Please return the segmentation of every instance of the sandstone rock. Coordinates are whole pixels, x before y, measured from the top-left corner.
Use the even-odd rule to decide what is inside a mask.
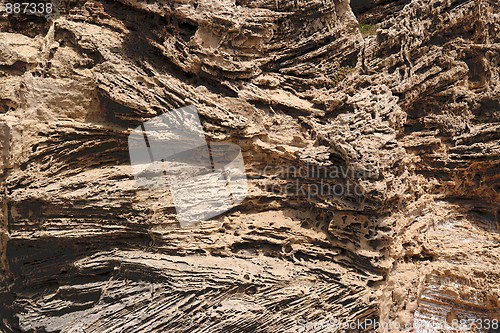
[[[497,332],[492,324],[500,319],[500,234],[500,130],[500,4],[495,0],[365,1],[347,0],[136,1],[58,0],[56,16],[0,15],[0,217],[0,332],[329,332],[339,320],[353,332],[399,332],[408,324],[417,332],[460,331],[453,321],[468,318],[491,325],[480,332]],[[153,117],[187,105],[197,106],[208,141],[227,141],[240,145],[245,161],[249,192],[244,202],[220,216],[182,229],[177,220],[174,201],[169,190],[138,187],[133,177],[126,139],[132,130]],[[185,188],[199,187],[193,179]]]

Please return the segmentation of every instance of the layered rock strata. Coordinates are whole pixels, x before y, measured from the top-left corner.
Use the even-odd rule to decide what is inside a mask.
[[[500,5],[496,0],[358,1],[332,0],[184,1],[101,1],[59,0],[52,15],[2,15],[0,19],[0,189],[1,201],[0,252],[0,332],[334,332],[336,322],[352,324],[346,331],[395,332],[411,328],[414,332],[465,331],[453,323],[473,318],[479,332],[495,332],[500,315],[500,237],[499,114],[500,86]],[[250,191],[244,203],[218,217],[186,228],[179,227],[171,194],[165,189],[138,188],[131,171],[127,142],[131,129],[156,116],[186,105],[196,105],[208,140],[234,142],[242,148]]]

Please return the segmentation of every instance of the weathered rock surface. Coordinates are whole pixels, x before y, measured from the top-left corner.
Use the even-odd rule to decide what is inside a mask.
[[[363,326],[346,331],[399,332],[408,324],[416,332],[458,331],[452,321],[473,318],[484,326],[478,332],[498,332],[500,309],[500,3],[495,0],[350,0],[242,0],[102,1],[58,0],[56,14],[47,16],[0,14],[0,186],[1,204],[0,245],[0,332],[335,332],[334,319],[347,323],[377,321],[390,327]],[[247,170],[249,195],[241,205],[217,218],[181,229],[170,194],[164,189],[140,189],[131,174],[127,143],[129,131],[152,117],[191,103],[198,108],[208,140],[234,142],[242,148]]]

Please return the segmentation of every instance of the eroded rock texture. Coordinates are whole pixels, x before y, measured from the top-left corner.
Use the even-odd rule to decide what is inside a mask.
[[[309,0],[235,0],[100,1],[59,0],[54,16],[8,15],[3,12],[0,21],[0,169],[1,173],[0,276],[0,332],[334,332],[332,317],[346,323],[376,319],[381,323],[398,323],[414,332],[454,332],[453,321],[474,317],[484,328],[470,328],[469,332],[499,332],[492,324],[500,319],[500,182],[499,169],[500,143],[500,3],[496,0]],[[132,129],[155,116],[192,103],[198,108],[209,141],[230,141],[241,146],[247,168],[249,196],[241,205],[217,218],[185,228],[179,226],[170,194],[164,189],[138,189],[131,173],[126,137]],[[341,170],[340,174],[319,177],[311,172],[291,176],[289,170]],[[397,332],[406,328],[365,326],[346,331]],[[319,191],[313,185],[321,183],[339,188],[335,193]]]

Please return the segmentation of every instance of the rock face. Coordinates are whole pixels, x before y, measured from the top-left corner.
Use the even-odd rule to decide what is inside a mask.
[[[348,332],[499,332],[500,308],[500,3],[496,0],[293,0],[181,0],[155,1],[115,0],[103,1],[58,0],[52,15],[0,15],[0,191],[1,199],[0,250],[0,332],[334,332],[340,321]],[[132,175],[127,144],[129,132],[149,119],[185,105],[197,106],[208,141],[229,141],[242,147],[250,193],[240,205],[216,218],[181,228],[169,190],[139,188]],[[456,325],[465,319],[474,319],[476,328]]]

